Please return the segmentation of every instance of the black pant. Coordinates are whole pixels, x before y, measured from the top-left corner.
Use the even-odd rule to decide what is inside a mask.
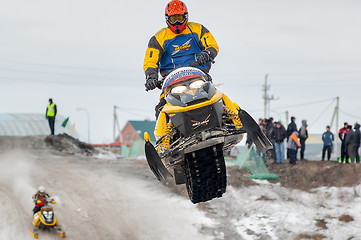
[[[162,98],[161,98],[159,102],[156,106],[155,109],[155,114],[157,120],[158,118],[158,117],[163,107],[166,103],[166,101],[164,97]]]
[[[359,163],[360,162],[360,158],[358,150],[359,150],[359,146],[360,145],[356,146],[356,155],[355,153],[356,158],[356,162]]]
[[[54,133],[55,127],[54,129],[55,121],[55,117],[48,117],[49,126],[51,131],[51,135],[54,135]]]
[[[327,150],[327,160],[330,160],[331,154],[331,152],[332,146],[323,146],[322,153],[322,160],[324,160],[325,154]]]
[[[37,206],[36,205],[33,209],[33,214],[38,213],[36,212],[40,211],[41,207]]]
[[[305,144],[306,139],[302,139],[301,137],[300,142],[301,147],[300,152],[300,159],[304,159]]]
[[[348,143],[347,149],[347,153],[352,163],[353,162],[354,162],[356,158],[356,150],[357,148],[356,143],[350,143],[349,145]],[[347,159],[346,162],[348,161]]]
[[[289,161],[290,164],[295,165],[297,160],[297,150],[292,149],[288,149],[289,157],[290,160]]]
[[[347,150],[345,142],[346,141],[342,141],[341,146],[341,162],[345,161],[347,163],[348,161],[348,157]]]

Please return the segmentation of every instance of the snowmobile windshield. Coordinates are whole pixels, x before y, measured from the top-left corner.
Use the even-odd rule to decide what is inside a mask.
[[[214,85],[206,80],[206,74],[199,69],[192,67],[181,67],[171,72],[165,79],[163,86],[163,90],[166,96],[166,101],[175,106],[185,106],[192,105],[211,98],[215,94],[215,89]]]
[[[183,67],[176,69],[170,73],[169,74],[165,79],[163,85],[163,90],[167,93],[172,85],[178,84],[182,82],[186,82],[190,80],[198,78],[203,78],[205,81],[205,73],[200,70],[196,68],[190,67]]]

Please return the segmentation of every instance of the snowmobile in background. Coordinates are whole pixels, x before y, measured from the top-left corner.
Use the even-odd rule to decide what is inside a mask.
[[[182,67],[173,71],[164,79],[162,87],[166,102],[159,115],[154,133],[157,140],[153,147],[148,132],[144,133],[145,145],[145,151],[148,164],[153,173],[160,181],[172,176],[167,169],[173,169],[175,184],[186,184],[189,200],[194,203],[204,202],[223,195],[226,191],[227,181],[226,168],[224,156],[231,148],[242,140],[244,133],[248,133],[258,149],[263,152],[272,149],[272,145],[251,116],[234,103],[224,94],[217,89],[211,81],[207,81],[207,76],[199,69],[192,67]]]
[[[64,231],[62,231],[61,227],[58,223],[58,219],[54,213],[53,208],[46,203],[42,208],[41,206],[41,210],[34,214],[33,217],[33,230],[31,234],[34,238],[38,238],[38,234],[37,230],[39,229],[52,231],[56,231],[59,235],[61,237],[65,239],[66,235]],[[52,201],[53,204],[56,201]]]

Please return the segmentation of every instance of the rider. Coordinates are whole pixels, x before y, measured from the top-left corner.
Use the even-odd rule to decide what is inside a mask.
[[[159,86],[158,75],[158,71],[163,78],[168,75],[172,70],[181,66],[189,66],[191,62],[196,62],[198,68],[207,74],[208,80],[212,80],[208,74],[211,67],[211,63],[217,55],[219,50],[218,46],[214,38],[207,28],[200,24],[192,22],[188,22],[188,11],[185,3],[179,0],[172,0],[166,5],[165,12],[165,16],[168,27],[163,28],[159,31],[150,39],[146,52],[143,66],[146,77],[145,87],[147,91],[152,90]],[[155,107],[157,119],[161,108],[165,105],[164,94],[161,94],[159,104]]]
[[[45,192],[45,188],[43,186],[39,186],[38,188],[38,192],[34,194],[32,198],[35,204],[35,206],[33,209],[33,214],[37,213],[41,208],[42,207],[48,203],[51,202],[51,203],[55,203],[55,200],[49,194]]]

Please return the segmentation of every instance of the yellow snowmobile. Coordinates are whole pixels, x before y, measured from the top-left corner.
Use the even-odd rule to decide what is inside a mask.
[[[61,228],[58,224],[58,220],[54,213],[53,209],[50,205],[46,205],[42,207],[41,206],[41,210],[34,214],[33,217],[33,230],[31,234],[34,238],[38,238],[38,234],[37,230],[40,229],[52,231],[56,231],[58,233],[60,237],[65,238],[66,236],[65,232],[63,232]]]
[[[167,169],[173,168],[174,176],[176,184],[186,184],[189,198],[193,203],[204,202],[220,196],[226,191],[227,180],[224,156],[231,148],[242,140],[243,134],[247,132],[259,150],[264,152],[272,148],[272,144],[260,129],[258,125],[248,113],[241,109],[224,94],[217,89],[211,81],[207,81],[207,77],[205,73],[195,67],[182,67],[173,71],[164,79],[162,89],[166,102],[159,115],[154,133],[157,140],[154,147],[150,141],[149,134],[145,133],[145,151],[148,164],[159,181],[172,176]]]

